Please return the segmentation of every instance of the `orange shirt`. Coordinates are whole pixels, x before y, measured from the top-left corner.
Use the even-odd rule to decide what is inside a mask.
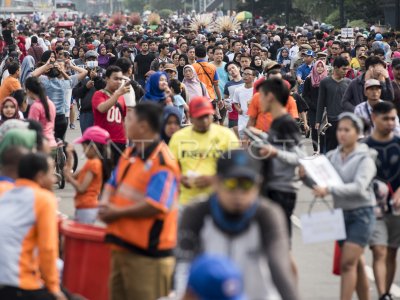
[[[32,181],[24,179],[18,179],[15,184],[16,188],[8,191],[3,194],[0,199],[0,251],[2,258],[0,262],[0,285],[6,285],[16,287],[27,290],[36,290],[42,288],[43,284],[51,292],[57,292],[60,290],[58,273],[56,265],[58,253],[57,204],[54,194],[49,191],[42,188],[36,183]]]
[[[121,157],[106,187],[111,193],[110,202],[120,208],[127,207],[145,202],[158,210],[158,214],[154,216],[137,218],[129,217],[120,218],[108,224],[106,241],[112,244],[114,249],[127,249],[142,255],[153,257],[164,257],[173,255],[171,250],[175,247],[177,240],[177,203],[180,172],[178,163],[164,142],[155,142],[145,150],[143,154],[137,154],[133,148],[128,148]]]
[[[265,132],[268,132],[273,120],[271,114],[262,112],[260,101],[260,96],[257,92],[253,97],[251,101],[248,109],[248,113],[249,117],[256,119],[255,127]],[[297,105],[295,99],[291,96],[289,96],[288,101],[286,105],[286,109],[289,114],[294,118],[299,118],[298,114]]]
[[[4,79],[0,87],[0,102],[1,104],[4,98],[9,96],[15,91],[19,89],[21,89],[21,85],[18,79],[15,78],[11,76],[9,76],[5,79]]]
[[[102,165],[102,160],[95,158],[97,159],[88,159],[83,167],[80,171],[77,177],[77,182],[82,183],[87,173],[91,172],[94,176],[90,184],[87,189],[84,193],[77,193],[75,197],[75,207],[79,209],[80,208],[94,208],[98,206],[98,198],[100,194],[102,185],[103,176]]]
[[[200,61],[200,62],[195,63],[192,65],[196,72],[200,81],[205,84],[206,87],[211,100],[213,100],[217,99],[217,97],[214,88],[214,83],[218,83],[218,78],[217,71],[215,65],[212,64],[204,61]]]

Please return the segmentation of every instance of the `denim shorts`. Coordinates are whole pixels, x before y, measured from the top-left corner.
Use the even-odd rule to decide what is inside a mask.
[[[344,242],[349,242],[357,244],[364,248],[367,245],[369,241],[373,231],[375,222],[375,217],[373,207],[364,207],[355,209],[351,210],[343,210],[346,233],[346,240],[339,241],[341,246]]]

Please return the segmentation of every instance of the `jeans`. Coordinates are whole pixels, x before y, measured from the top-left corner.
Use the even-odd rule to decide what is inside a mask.
[[[98,213],[98,208],[87,208],[83,209],[76,209],[75,214],[75,221],[80,223],[89,224],[94,224],[96,220]]]
[[[80,115],[80,121],[81,133],[83,134],[87,128],[88,128],[94,125],[94,119],[93,112],[89,111],[85,112],[81,112]]]

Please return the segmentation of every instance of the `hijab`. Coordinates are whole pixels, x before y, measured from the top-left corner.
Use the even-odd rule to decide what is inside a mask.
[[[0,144],[1,142],[8,131],[12,129],[28,129],[29,124],[26,122],[19,119],[10,119],[3,123],[0,127]]]
[[[177,67],[178,75],[178,80],[182,82],[184,78],[183,69],[184,71],[184,66],[181,66],[180,63]],[[189,64],[188,58],[186,54],[183,54],[179,55],[179,62],[181,58],[184,58],[186,63],[185,65]]]
[[[7,131],[0,143],[0,158],[2,154],[8,147],[15,146],[21,146],[26,148],[29,150],[31,150],[35,148],[37,143],[37,135],[36,131],[27,129],[14,128]]]
[[[186,92],[189,98],[189,102],[193,97],[198,96],[206,96],[208,99],[209,97],[206,87],[202,85],[193,66],[191,65],[185,65],[183,69],[185,72],[185,69],[189,68],[193,71],[193,75],[192,79],[188,79],[185,77],[182,82],[185,86]]]
[[[162,126],[161,137],[164,141],[167,145],[168,144],[171,138],[167,136],[165,131],[168,120],[171,115],[176,116],[179,124],[181,124],[182,120],[181,114],[178,108],[174,106],[165,106],[163,112],[163,121]]]
[[[98,55],[98,65],[102,68],[106,69],[108,67],[110,60],[110,56],[106,54],[107,55],[101,55],[101,50],[106,48],[106,46],[102,45],[98,48],[99,57]]]
[[[4,98],[0,107],[0,111],[1,117],[0,124],[1,124],[8,120],[13,119],[19,119],[19,114],[18,103],[16,99],[12,97],[8,97]],[[16,110],[14,114],[11,118],[6,118],[4,114],[3,116],[3,109],[5,105],[6,102],[12,102],[14,105]]]
[[[32,56],[28,55],[27,55],[22,62],[21,67],[20,81],[24,86],[25,81],[28,77],[31,72],[35,69],[35,60]]]
[[[327,77],[328,73],[325,63],[321,60],[318,60],[312,69],[311,74],[311,82],[313,87],[319,87],[321,81],[326,77]],[[318,74],[317,70],[317,66],[320,64],[322,64],[324,71],[320,74]]]
[[[161,102],[165,100],[166,99],[165,92],[165,91],[160,89],[159,87],[159,83],[161,76],[165,76],[167,78],[166,72],[162,72],[158,71],[151,75],[146,83],[145,91],[144,100],[150,101]]]
[[[277,62],[282,65],[284,60],[288,60],[290,59],[288,55],[285,59],[282,55],[282,52],[285,51],[289,54],[289,49],[285,47],[281,49],[278,54]]]

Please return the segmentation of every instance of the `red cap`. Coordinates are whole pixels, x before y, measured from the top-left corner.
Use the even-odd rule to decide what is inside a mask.
[[[196,118],[206,115],[214,114],[214,110],[212,105],[210,101],[205,97],[199,96],[195,96],[197,97],[193,97],[189,104],[189,112],[191,117]]]
[[[103,129],[98,126],[94,126],[87,128],[83,134],[84,135],[73,142],[76,144],[80,144],[84,142],[93,142],[101,144],[107,144],[110,139],[110,135],[107,131]]]

